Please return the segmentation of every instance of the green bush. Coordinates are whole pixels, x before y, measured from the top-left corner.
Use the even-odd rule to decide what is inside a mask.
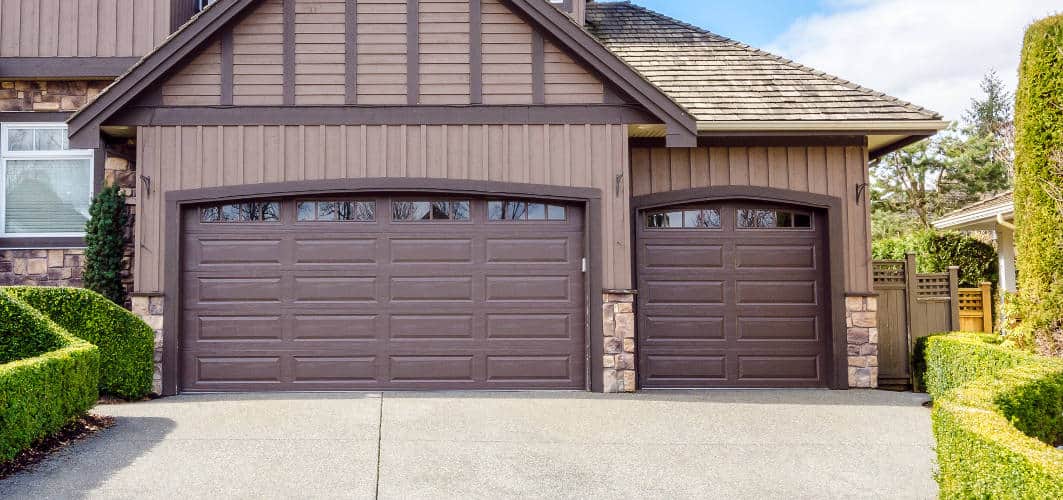
[[[1063,361],[1037,356],[1005,346],[993,335],[951,334],[926,338],[924,347],[927,385],[934,399],[932,418],[939,465],[938,479],[941,498],[1063,498],[1063,453],[1051,446],[1063,440]]]
[[[1016,142],[1015,149],[1015,197],[1017,265],[1020,270],[1018,284],[1023,296],[1024,318],[1020,337],[1032,337],[1031,346],[1046,354],[1063,355],[1063,273],[1063,228],[1060,224],[1059,202],[1052,196],[1063,192],[1063,181],[1052,162],[1052,157],[1063,149],[1063,36],[1063,15],[1056,15],[1034,23],[1027,30],[1021,59],[1015,109]]]
[[[96,347],[72,336],[31,308],[0,290],[0,340],[7,348],[6,352],[34,353],[24,358],[0,364],[0,462],[9,460],[36,441],[57,431],[92,407],[98,398],[99,355]],[[43,352],[37,352],[42,346],[51,346]]]
[[[129,218],[124,194],[117,185],[112,184],[105,187],[94,197],[90,209],[91,218],[86,225],[86,235],[85,268],[83,276],[83,282],[86,288],[97,292],[118,304],[126,304],[126,291],[122,282],[123,260],[127,241],[126,228]]]
[[[904,236],[873,241],[872,251],[874,259],[886,259],[903,260],[906,253],[915,253],[918,257],[919,272],[928,273],[946,272],[950,266],[959,266],[960,286],[977,287],[983,282],[996,283],[998,278],[998,262],[996,250],[990,245],[969,236],[956,232],[921,231]]]
[[[5,290],[39,311],[72,334],[98,347],[100,352],[100,374],[99,387],[102,392],[129,399],[136,399],[146,395],[151,391],[154,368],[154,331],[136,316],[96,293],[88,290],[72,288],[38,287],[13,287]]]

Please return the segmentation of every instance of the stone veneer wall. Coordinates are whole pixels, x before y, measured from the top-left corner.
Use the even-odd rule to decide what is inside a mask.
[[[154,371],[152,392],[157,395],[162,393],[162,358],[163,336],[164,300],[161,295],[153,294],[141,294],[131,296],[132,312],[148,324],[154,331],[155,335],[154,346]]]
[[[0,250],[0,286],[22,285],[43,286],[81,286],[84,249],[18,249],[20,250]]]
[[[636,391],[635,351],[636,353],[635,334],[634,293],[625,291],[610,291],[603,294],[603,337],[604,347],[603,370],[603,393],[630,393]]]
[[[21,80],[2,80],[0,84],[0,111],[41,111],[45,112],[76,111],[86,104],[103,90],[111,82],[106,80],[83,81],[43,81]]]
[[[850,388],[877,388],[879,375],[878,352],[877,297],[871,296],[848,296],[846,300],[846,319],[848,350],[848,379]]]

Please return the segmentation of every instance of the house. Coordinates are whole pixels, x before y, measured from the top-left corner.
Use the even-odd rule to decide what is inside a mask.
[[[620,392],[644,388],[763,387],[874,387],[877,382],[877,336],[869,238],[868,161],[943,129],[940,115],[631,4],[570,0],[218,0],[163,39],[161,26],[177,27],[189,2],[144,2],[115,10],[113,0],[96,12],[61,12],[58,20],[91,26],[78,34],[76,55],[30,48],[5,30],[3,47],[19,46],[18,57],[0,59],[0,78],[13,59],[23,81],[62,78],[90,98],[99,85],[82,82],[117,75],[87,69],[110,66],[111,53],[140,58],[75,114],[5,113],[7,183],[6,248],[8,283],[33,275],[60,282],[76,253],[87,194],[105,178],[130,183],[136,211],[131,276],[135,311],[160,330],[160,392],[209,391],[409,389],[562,389]],[[26,164],[25,176],[18,174],[28,131],[46,163]],[[150,31],[140,22],[143,6],[158,18]],[[23,18],[55,19],[23,4]],[[48,135],[66,121],[68,143]],[[50,188],[63,201],[37,196]],[[14,120],[46,124],[21,128]]]
[[[1016,292],[1016,258],[1013,191],[1009,191],[980,201],[945,215],[933,223],[935,228],[963,231],[989,231],[995,233],[999,260],[999,289],[1011,293]]]

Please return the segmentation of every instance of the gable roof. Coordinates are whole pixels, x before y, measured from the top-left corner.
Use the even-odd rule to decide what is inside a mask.
[[[261,0],[221,0],[213,3],[176,31],[159,46],[122,75],[91,102],[68,119],[71,142],[81,147],[94,147],[98,140],[98,127],[107,119],[119,111],[213,37],[228,24]],[[524,19],[550,35],[563,47],[571,51],[668,126],[668,144],[676,146],[696,146],[696,119],[663,92],[601,45],[586,31],[574,24],[571,18],[549,3],[541,0],[501,0]]]
[[[955,228],[983,222],[996,220],[997,215],[1005,216],[1014,213],[1014,200],[1013,191],[1009,191],[984,199],[943,216],[933,223],[934,227],[941,229]]]
[[[592,2],[587,5],[587,28],[603,45],[641,73],[644,77],[664,91],[698,119],[700,129],[710,129],[719,124],[732,131],[736,122],[744,122],[755,128],[757,122],[798,122],[810,129],[817,122],[909,122],[908,127],[932,125],[943,118],[940,114],[818,71],[627,2]]]

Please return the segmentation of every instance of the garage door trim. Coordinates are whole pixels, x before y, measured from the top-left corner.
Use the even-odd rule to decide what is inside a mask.
[[[723,201],[749,201],[788,204],[823,210],[826,214],[828,235],[830,304],[832,309],[830,316],[831,324],[829,330],[832,335],[832,360],[828,377],[829,386],[833,389],[849,389],[847,369],[848,364],[844,301],[844,265],[842,257],[844,248],[842,214],[843,200],[837,197],[775,188],[751,186],[721,186],[673,191],[633,197],[631,204],[632,235],[637,235],[638,214],[645,210],[676,205]],[[636,259],[632,259],[632,272],[637,282],[638,268]]]
[[[603,342],[590,341],[602,337],[602,273],[600,256],[602,249],[601,228],[601,190],[594,188],[581,188],[500,182],[439,179],[366,178],[257,184],[172,191],[165,193],[165,220],[170,221],[164,234],[166,258],[164,269],[164,340],[162,362],[163,395],[177,395],[180,365],[178,346],[181,316],[181,242],[183,237],[182,212],[187,206],[252,198],[277,197],[320,196],[376,192],[463,195],[483,197],[524,197],[583,204],[588,267],[585,279],[587,335],[586,380],[591,391],[602,391]],[[145,199],[153,194],[146,193]]]

